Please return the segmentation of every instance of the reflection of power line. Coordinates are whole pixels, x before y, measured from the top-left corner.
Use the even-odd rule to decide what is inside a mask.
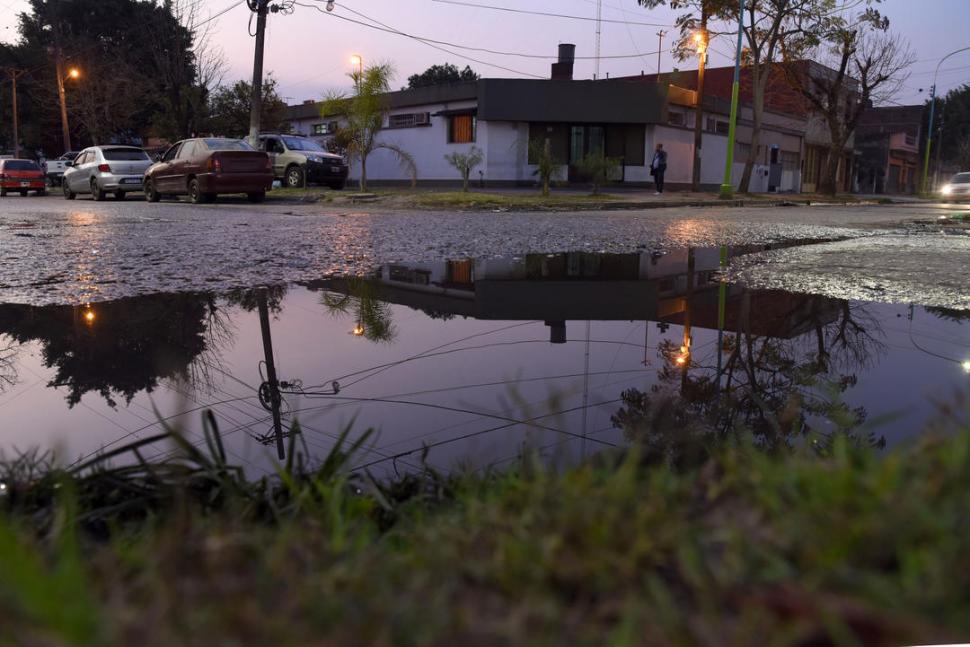
[[[578,411],[584,408],[580,406],[541,415],[522,421],[515,420],[505,424],[490,428],[469,433],[464,435],[430,444],[385,458],[358,466],[354,469],[365,469],[389,460],[401,458],[420,451],[426,452],[433,448],[511,427],[520,424],[531,426],[535,426],[534,421],[544,418]],[[572,437],[582,439],[581,435],[554,428],[537,425],[541,428],[559,432]],[[597,403],[587,406],[602,406],[622,401],[622,397],[611,400]],[[615,448],[617,444],[594,438],[589,438],[595,442]]]

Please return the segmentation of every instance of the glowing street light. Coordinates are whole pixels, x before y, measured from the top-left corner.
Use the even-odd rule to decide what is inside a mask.
[[[96,315],[94,311],[88,307],[84,312],[83,316],[85,320],[89,325],[94,323],[95,319],[96,319]]]
[[[970,374],[970,360],[964,360],[961,365],[965,373]]]
[[[80,76],[80,70],[77,68],[71,68],[68,72],[68,77],[72,79],[78,79]]]
[[[351,332],[355,336],[363,336],[365,331],[364,327],[361,323],[357,323]]]

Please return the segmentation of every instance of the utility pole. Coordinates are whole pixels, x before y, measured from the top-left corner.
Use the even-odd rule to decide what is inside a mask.
[[[260,127],[262,100],[262,86],[265,31],[269,0],[248,0],[250,9],[257,13],[257,21],[251,102],[250,126],[249,131],[249,142],[254,148],[258,146],[258,138]]]
[[[66,104],[65,89],[64,84],[65,78],[61,48],[57,48],[55,54],[55,60],[57,84],[61,115],[63,144],[65,153],[71,150],[71,141]]]
[[[260,290],[258,297],[258,308],[267,374],[266,378],[268,385],[278,458],[282,461],[285,457],[281,416],[281,398],[275,366],[270,327],[270,323],[266,290]]]
[[[719,193],[720,199],[731,199],[733,195],[733,185],[732,176],[736,130],[739,97],[740,67],[744,30],[744,14],[745,0],[739,0],[739,9],[738,34],[733,82],[732,87],[732,96],[727,147],[724,176]]]
[[[7,68],[6,72],[12,83],[12,104],[13,116],[12,120],[14,148],[14,158],[20,158],[19,132],[17,84],[17,79],[26,73],[26,70],[21,70],[13,68]]]
[[[601,44],[602,12],[602,0],[597,0],[596,32],[595,47],[595,63],[594,80],[599,78],[600,72]]]
[[[659,76],[661,72],[661,59],[662,47],[663,39],[667,32],[664,30],[660,30],[657,34],[659,38],[657,55],[658,59],[657,69],[658,81],[659,83]]]
[[[698,53],[698,72],[696,94],[693,167],[692,180],[692,192],[700,192],[702,156],[702,148],[703,132],[702,128],[703,112],[704,81],[708,43],[707,20],[706,6],[703,6],[701,12],[701,28],[694,36],[694,40]]]

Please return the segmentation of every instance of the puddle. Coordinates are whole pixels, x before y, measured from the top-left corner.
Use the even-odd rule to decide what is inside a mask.
[[[424,451],[430,463],[445,470],[464,465],[477,468],[515,459],[526,446],[566,460],[625,443],[643,426],[662,425],[688,429],[702,422],[724,433],[744,425],[760,443],[800,443],[810,431],[825,435],[842,426],[863,442],[891,445],[921,432],[944,404],[967,392],[970,354],[970,310],[878,303],[720,282],[721,249],[702,248],[615,254],[574,253],[384,265],[367,277],[326,280],[264,290],[150,295],[75,306],[0,305],[0,449],[53,448],[69,460],[160,431],[159,415],[201,445],[200,411],[210,407],[219,419],[232,460],[258,472],[271,468],[277,450],[270,395],[259,391],[268,374],[262,325],[268,326],[274,367],[282,387],[281,430],[299,420],[308,452],[322,457],[345,428],[354,436],[374,427],[377,435],[356,463],[377,473],[416,468]],[[730,259],[765,251],[765,245],[727,249]],[[145,458],[162,456],[172,448],[161,444],[144,450]],[[783,255],[820,246],[770,252]]]

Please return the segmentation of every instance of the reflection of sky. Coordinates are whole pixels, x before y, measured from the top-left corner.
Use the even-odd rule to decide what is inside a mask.
[[[293,102],[322,97],[331,88],[351,89],[347,74],[351,54],[360,53],[366,62],[381,60],[392,61],[398,72],[394,87],[405,85],[407,77],[432,65],[450,61],[462,67],[467,63],[485,76],[548,76],[550,60],[502,56],[488,53],[453,50],[484,62],[473,62],[410,39],[343,21],[301,5],[292,16],[272,15],[268,22],[265,67],[279,79],[281,93]],[[359,11],[400,31],[463,45],[508,52],[554,54],[559,42],[577,43],[577,56],[592,56],[594,50],[595,22],[515,14],[436,3],[431,0],[344,0],[334,13],[360,20],[347,9]],[[963,0],[885,0],[877,7],[893,21],[893,28],[912,42],[918,60],[904,94],[896,99],[904,103],[918,102],[924,97],[916,89],[929,87],[934,67],[940,56],[968,44],[965,27],[970,19],[970,4]],[[640,22],[672,25],[679,12],[663,8],[648,11],[638,6],[636,0],[603,0],[603,18],[622,22],[602,24],[602,56],[644,54],[627,58],[602,60],[601,75],[628,75],[655,70],[659,26],[630,24]],[[224,50],[229,66],[227,81],[251,78],[253,40],[248,35],[249,12],[240,5],[213,22],[212,40]],[[508,0],[481,1],[486,4],[589,17],[595,17],[595,0],[534,0],[515,2]],[[0,20],[0,40],[16,41],[16,14],[27,7],[27,0],[12,0]],[[955,87],[966,79],[970,56],[954,59],[940,79],[941,91]],[[734,43],[729,35],[711,44],[710,65],[719,66],[733,64]],[[232,0],[201,0],[203,16],[212,15],[233,4]],[[591,78],[594,69],[591,61],[577,62],[576,78]],[[663,53],[662,66],[665,71],[693,64],[674,62],[669,53]],[[497,64],[517,71],[511,72],[483,64]]]
[[[448,468],[463,460],[478,465],[516,456],[525,441],[576,457],[582,443],[553,430],[513,425],[483,433],[515,419],[533,419],[545,427],[581,434],[583,391],[587,347],[585,322],[567,322],[567,345],[549,344],[549,329],[541,322],[482,321],[471,319],[432,320],[421,312],[401,306],[391,307],[397,336],[392,344],[373,343],[349,334],[354,324],[353,316],[335,317],[327,314],[317,293],[295,288],[286,297],[282,314],[271,323],[280,380],[301,379],[307,390],[340,377],[342,399],[286,396],[288,408],[304,425],[311,452],[324,453],[348,424],[358,433],[372,426],[380,432],[368,461],[420,447],[424,444],[465,438],[436,448],[430,454],[433,464]],[[86,453],[140,428],[143,436],[156,431],[154,407],[164,416],[214,403],[234,460],[268,465],[272,450],[246,436],[270,432],[270,418],[251,395],[259,380],[258,363],[262,356],[257,314],[233,310],[234,342],[227,344],[214,375],[214,389],[200,394],[180,385],[168,385],[113,410],[95,393],[88,393],[72,411],[65,404],[65,392],[45,387],[53,372],[44,366],[35,342],[22,347],[17,364],[20,382],[0,395],[0,448],[59,447],[68,458]],[[859,384],[846,393],[847,403],[868,408],[870,418],[901,412],[875,430],[891,443],[916,433],[933,413],[932,399],[947,401],[957,392],[967,393],[967,379],[958,362],[970,355],[969,325],[942,321],[917,308],[912,325],[913,340],[932,354],[916,349],[910,339],[908,307],[870,304],[869,311],[882,325],[887,354],[859,373]],[[610,416],[621,406],[616,401],[625,388],[649,389],[662,363],[655,348],[665,339],[679,345],[683,329],[673,324],[662,334],[652,322],[592,322],[590,331],[587,433],[607,443],[621,439],[611,427]],[[715,365],[716,331],[694,328],[694,363],[705,366]],[[389,398],[471,411],[442,410],[411,404],[356,402],[352,398]],[[177,419],[197,433],[198,411]],[[398,467],[415,464],[416,456],[399,460]],[[604,446],[588,440],[588,452]],[[560,415],[544,416],[553,411],[572,410]],[[955,361],[938,360],[937,353]]]

